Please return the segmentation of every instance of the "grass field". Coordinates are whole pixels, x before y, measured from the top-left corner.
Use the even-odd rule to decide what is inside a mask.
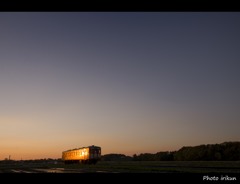
[[[10,172],[15,169],[19,169],[31,172],[35,170],[45,170],[51,170],[58,169],[62,172],[75,173],[93,173],[97,172],[102,173],[100,172],[107,173],[224,173],[222,174],[231,173],[240,173],[240,161],[117,161],[100,161],[95,165],[86,165],[80,164],[66,165],[62,163],[56,164],[46,164],[42,163],[34,164],[35,163],[27,164],[0,164],[0,172],[4,173],[5,172]]]
[[[108,172],[133,173],[188,173],[240,173],[240,162],[223,162],[201,161],[196,161],[194,162],[186,161],[133,161],[120,162],[108,161],[101,161],[94,165],[64,165],[63,167],[67,169],[84,169],[90,172],[95,172],[99,171]]]

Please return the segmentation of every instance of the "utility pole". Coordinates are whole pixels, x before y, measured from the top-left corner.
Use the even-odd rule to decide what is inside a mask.
[[[10,154],[9,157],[9,161],[11,157],[11,156]]]

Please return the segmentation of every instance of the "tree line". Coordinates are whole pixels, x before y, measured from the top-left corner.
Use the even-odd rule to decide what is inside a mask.
[[[211,144],[195,146],[185,146],[180,149],[177,151],[170,151],[158,152],[154,154],[150,153],[144,153],[138,154],[140,155],[135,154],[131,157],[123,154],[109,154],[103,155],[101,160],[108,161],[131,161],[129,160],[136,161],[235,161],[240,160],[240,142],[223,142],[225,143],[217,144]]]

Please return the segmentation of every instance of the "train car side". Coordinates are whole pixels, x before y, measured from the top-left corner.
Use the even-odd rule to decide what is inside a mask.
[[[63,160],[65,164],[79,163],[90,164],[95,164],[100,160],[101,156],[101,147],[95,146],[87,146],[89,147],[84,147],[76,149],[69,150],[62,152],[62,160]]]

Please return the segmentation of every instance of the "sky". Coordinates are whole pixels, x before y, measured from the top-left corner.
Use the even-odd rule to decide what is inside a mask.
[[[0,161],[10,156],[12,160],[28,159],[61,158],[63,151],[70,149],[94,145],[102,147],[102,154],[119,153],[131,156],[135,154],[146,153],[154,153],[162,151],[175,151],[184,146],[194,146],[204,144],[216,144],[228,141],[240,141],[240,135],[240,28],[240,12],[234,12],[0,12],[0,19]]]

